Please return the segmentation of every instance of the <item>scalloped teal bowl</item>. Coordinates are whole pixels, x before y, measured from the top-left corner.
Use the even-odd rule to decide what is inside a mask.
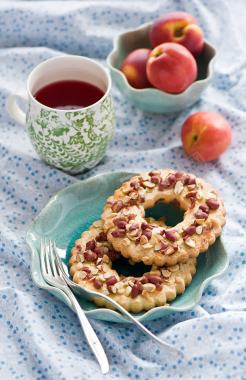
[[[66,304],[72,308],[71,304],[66,295],[61,291],[48,285],[44,280],[41,274],[39,255],[40,239],[45,236],[54,240],[59,248],[63,248],[67,249],[67,257],[61,257],[66,263],[69,255],[69,248],[80,235],[85,230],[96,220],[100,218],[106,200],[122,182],[129,178],[136,173],[120,172],[114,173],[107,173],[98,175],[67,187],[52,197],[46,206],[33,222],[30,227],[27,234],[27,242],[31,250],[31,274],[34,282],[39,287],[47,290]],[[217,239],[216,243],[205,253],[201,254],[198,259],[197,270],[192,282],[183,294],[177,297],[169,306],[157,307],[147,312],[143,312],[136,315],[138,319],[144,322],[165,316],[171,312],[179,312],[191,309],[200,301],[204,289],[212,279],[222,274],[226,269],[228,265],[228,256],[221,239]],[[78,298],[81,306],[89,317],[114,322],[130,322],[119,313],[105,308],[99,308],[89,300]],[[161,216],[162,210],[155,209],[153,216],[156,217]]]
[[[119,69],[125,57],[132,51],[138,48],[151,48],[148,36],[151,23],[146,23],[135,29],[129,30],[124,32],[115,38],[113,49],[107,57],[107,61],[113,82],[122,94],[132,103],[143,111],[157,113],[168,113],[180,111],[188,107],[194,103],[200,98],[202,93],[207,87],[211,80],[213,72],[213,68],[216,51],[214,47],[207,42],[205,42],[204,49],[197,59],[198,75],[196,81],[191,84],[185,91],[179,94],[170,94],[153,88],[141,89],[136,89],[129,84],[125,76]]]

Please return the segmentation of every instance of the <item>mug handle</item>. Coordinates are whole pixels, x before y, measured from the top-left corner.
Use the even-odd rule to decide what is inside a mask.
[[[18,95],[12,94],[13,95],[9,95],[7,99],[6,106],[7,111],[11,117],[12,117],[20,124],[24,126],[25,126],[26,122],[26,115],[25,113],[20,107],[17,103],[17,99],[21,99],[22,100],[27,101],[27,99],[26,97],[22,95]]]

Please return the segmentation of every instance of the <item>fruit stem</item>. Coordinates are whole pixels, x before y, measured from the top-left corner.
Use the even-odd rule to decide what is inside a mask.
[[[175,29],[174,30],[174,37],[181,37],[183,35],[183,31],[184,27],[180,27]]]

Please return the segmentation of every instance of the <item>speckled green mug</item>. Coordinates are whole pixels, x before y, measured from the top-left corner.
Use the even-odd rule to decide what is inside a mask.
[[[93,167],[103,158],[114,131],[115,121],[114,110],[111,97],[111,79],[106,69],[98,63],[88,58],[79,56],[66,55],[49,59],[35,67],[28,77],[27,84],[27,114],[23,112],[16,101],[19,96],[15,95],[10,95],[7,101],[7,109],[10,115],[18,122],[27,126],[29,136],[34,147],[39,156],[47,163],[65,171],[76,174]],[[62,80],[79,80],[87,82],[97,86],[103,91],[104,95],[99,101],[87,107],[74,110],[63,110],[50,108],[38,102],[33,95],[41,88],[52,82],[60,81]]]

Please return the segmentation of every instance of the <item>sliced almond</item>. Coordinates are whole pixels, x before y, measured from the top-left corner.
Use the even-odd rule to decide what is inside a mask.
[[[162,269],[161,272],[163,276],[163,277],[168,278],[171,276],[171,272],[170,271],[166,269]]]
[[[115,294],[117,293],[117,289],[114,284],[112,287],[111,285],[111,291],[114,295]]]
[[[200,225],[204,223],[205,221],[205,219],[196,219],[195,222]]]
[[[200,189],[198,189],[196,196],[197,199],[199,200],[203,198],[204,196],[203,191]]]
[[[124,187],[122,187],[122,191],[124,194],[128,194],[131,190],[131,189],[128,185]]]
[[[128,235],[132,237],[136,237],[139,233],[139,229],[137,228],[131,231],[128,231],[127,234]]]
[[[128,284],[129,286],[133,287],[134,286],[134,282],[130,280],[129,279]]]
[[[140,238],[140,244],[143,245],[147,244],[148,242],[148,238],[144,235],[143,234]]]
[[[153,270],[153,267],[152,270],[148,273],[151,275],[155,275],[160,276],[161,275],[161,271],[157,269],[155,270]]]
[[[94,267],[89,268],[91,269],[91,271],[92,275],[96,275],[98,272],[98,268]]]
[[[95,221],[93,224],[94,227],[96,228],[100,228],[104,225],[103,224],[102,220],[97,220],[99,221]]]
[[[137,241],[135,240],[139,239],[139,235],[135,236],[127,235],[130,240],[133,241]]]
[[[188,190],[194,190],[196,187],[196,185],[194,184],[186,186],[188,187]]]
[[[140,197],[144,197],[146,192],[144,189],[140,189],[142,190],[139,190],[139,193]]]
[[[108,266],[107,264],[102,264],[102,270],[103,272],[107,272],[109,267]]]
[[[145,173],[141,175],[142,180],[145,181],[149,181],[150,179],[149,175]]]
[[[195,248],[196,244],[195,241],[189,238],[185,240],[185,244],[190,247],[193,248]]]
[[[149,181],[144,181],[143,184],[146,188],[150,188],[151,189],[155,187],[155,184]]]
[[[164,241],[163,240],[163,236],[159,233],[162,232],[163,234],[164,230],[162,228],[156,227],[158,228],[157,233],[156,232],[154,236],[157,241],[158,242]]]
[[[104,275],[100,274],[97,276],[97,279],[102,282],[106,282],[105,281]]]
[[[184,188],[184,186],[182,182],[181,181],[177,181],[174,188],[174,193],[178,195],[179,194],[181,194]]]
[[[172,255],[175,251],[175,249],[171,246],[169,246],[165,251],[165,255]]]
[[[107,287],[103,288],[100,289],[102,289],[102,293],[106,295],[109,295],[109,291],[108,291]]]
[[[123,215],[126,216],[129,214],[129,210],[126,208],[125,207],[122,211]]]
[[[128,204],[131,200],[130,196],[128,195],[130,194],[126,195],[125,196],[124,198],[125,204]],[[120,212],[123,213],[123,210]]]
[[[162,173],[158,170],[152,170],[151,173],[152,175],[157,176],[161,174]]]
[[[102,246],[101,247],[104,254],[107,254],[109,250],[111,247],[111,245],[107,242],[103,243],[106,245]]]
[[[138,197],[138,193],[136,192],[131,192],[129,195],[131,199],[136,200]]]
[[[155,285],[151,283],[146,283],[148,284],[143,284],[143,290],[147,291],[148,292],[154,292],[156,290],[156,286]]]
[[[146,245],[145,243],[142,247],[145,249],[149,249],[153,247],[152,244],[148,243]]]
[[[104,225],[105,229],[108,230],[113,227],[114,227],[114,225],[112,221],[108,220],[107,220]]]
[[[196,227],[196,234],[201,235],[203,230],[203,229],[202,225],[200,225]]]
[[[143,255],[142,260],[145,265],[151,265],[151,263],[149,263],[149,256],[144,256]]]
[[[128,285],[128,280],[123,280],[122,283],[123,287],[125,287],[125,289]]]
[[[107,255],[103,255],[102,260],[104,263],[109,263],[110,261],[109,257]]]
[[[119,215],[117,214],[119,213],[114,212],[112,212],[110,217],[113,218]]]
[[[108,272],[103,275],[105,280],[106,279],[107,279],[113,276],[114,275],[110,272]]]
[[[124,283],[123,285],[122,281],[117,282],[114,286],[118,289],[116,290],[123,288],[124,287]]]
[[[162,246],[161,245],[160,243],[156,243],[154,247],[155,252],[156,251],[160,251]]]
[[[217,199],[217,195],[213,193],[208,193],[210,194],[206,195],[207,200],[208,199],[213,198],[213,199]]]
[[[128,285],[125,289],[125,295],[128,296],[131,294],[132,288],[129,286]]]
[[[74,264],[76,266],[76,270],[80,270],[84,267],[83,266],[82,262],[79,262]]]
[[[80,262],[80,255],[75,253],[72,253],[72,255],[69,260],[69,265],[71,266],[76,263]],[[83,259],[85,258],[81,255],[83,258]]]
[[[79,273],[79,278],[83,280],[84,279],[86,278],[87,274],[87,273],[88,272],[82,271],[77,273]]]
[[[136,224],[136,222],[135,218],[133,219],[131,219],[128,223],[126,227],[127,228],[131,228],[129,227],[133,224]]]

